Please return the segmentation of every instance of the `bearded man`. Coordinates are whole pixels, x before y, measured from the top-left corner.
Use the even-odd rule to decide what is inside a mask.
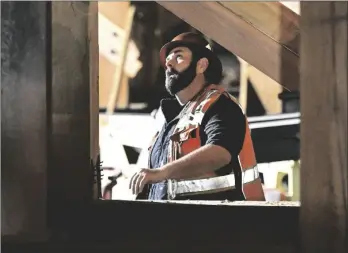
[[[218,57],[213,53],[209,44],[204,38],[198,34],[189,32],[178,35],[170,42],[164,45],[160,51],[160,60],[166,72],[165,88],[175,99],[162,99],[160,109],[165,119],[161,130],[157,132],[149,149],[149,167],[142,169],[131,177],[129,186],[133,193],[138,195],[138,199],[161,200],[227,200],[231,201],[240,200],[264,200],[264,194],[260,180],[250,132],[247,119],[235,98],[218,85],[222,77],[222,65]]]

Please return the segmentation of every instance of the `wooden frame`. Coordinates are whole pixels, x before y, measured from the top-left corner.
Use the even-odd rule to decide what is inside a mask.
[[[89,215],[92,217],[101,217],[94,221],[86,216],[82,219],[68,213],[62,214],[65,218],[70,216],[72,218],[67,220],[66,224],[74,224],[74,229],[78,228],[79,233],[86,231],[85,226],[93,226],[95,233],[81,234],[77,238],[88,238],[92,241],[103,235],[104,239],[112,241],[116,236],[118,247],[125,246],[129,243],[129,239],[126,235],[131,233],[135,241],[139,240],[151,249],[152,239],[155,238],[156,242],[161,241],[161,247],[166,247],[171,248],[175,247],[177,240],[182,240],[193,246],[196,244],[195,240],[201,240],[201,235],[194,236],[194,231],[185,225],[191,223],[195,223],[194,230],[201,226],[203,231],[204,226],[220,228],[225,236],[211,232],[205,235],[210,239],[215,238],[215,243],[209,246],[222,249],[231,243],[231,237],[234,238],[233,243],[242,240],[239,233],[234,234],[228,231],[232,225],[239,232],[257,224],[258,229],[252,229],[255,234],[260,234],[260,229],[263,231],[267,230],[267,224],[274,224],[277,228],[272,227],[272,232],[265,233],[265,237],[259,237],[259,244],[254,244],[248,248],[241,246],[245,252],[257,252],[261,246],[260,243],[269,243],[269,249],[274,252],[278,249],[279,245],[273,249],[271,244],[275,237],[279,239],[279,243],[293,252],[296,248],[294,242],[297,229],[297,225],[295,221],[298,216],[299,203],[282,203],[281,205],[265,203],[237,203],[231,204],[198,202],[194,201],[188,203],[176,201],[166,201],[151,203],[152,202],[128,201],[98,201],[90,206],[93,211]],[[113,214],[117,213],[119,217],[134,217],[133,223],[140,227],[147,227],[151,226],[153,218],[157,217],[156,213],[163,213],[164,211],[167,215],[156,221],[166,227],[178,226],[178,222],[184,228],[185,232],[179,235],[176,229],[172,230],[167,234],[163,234],[161,230],[148,235],[143,233],[143,231],[135,232],[126,220],[112,218]],[[219,212],[236,212],[235,217],[239,217],[239,212],[251,213],[246,215],[254,218],[250,219],[247,224],[239,223],[234,219],[225,222],[223,227],[220,226],[224,221],[213,220],[202,223],[199,221],[205,216],[203,212],[210,212],[208,210],[217,212],[216,215],[220,218]],[[101,233],[102,229],[108,231],[117,226],[121,231],[116,230],[109,234]],[[285,222],[282,222],[284,216],[290,216],[291,218]],[[260,226],[259,217],[263,217],[264,225]],[[137,215],[139,208],[144,214],[139,217]],[[271,213],[281,210],[278,217]],[[172,217],[185,217],[179,220],[176,218],[168,219],[167,216]],[[256,214],[260,211],[265,213],[260,216]],[[143,215],[151,218],[144,220]],[[201,215],[197,217],[197,212],[201,212]],[[194,241],[187,241],[188,237]],[[291,209],[285,209],[286,205]],[[201,210],[204,205],[205,211]],[[89,224],[85,220],[90,220]],[[78,211],[80,207],[76,207]],[[210,231],[217,231],[213,229]]]
[[[196,243],[204,237],[210,246],[220,248],[228,247],[243,239],[237,231],[251,230],[255,237],[259,238],[258,243],[250,246],[247,252],[258,252],[262,242],[272,247],[273,236],[278,236],[280,245],[292,249],[295,233],[290,232],[297,230],[298,204],[290,204],[290,209],[285,208],[286,204],[252,203],[237,203],[233,204],[192,202],[162,202],[156,203],[136,201],[98,201],[92,191],[93,179],[92,167],[98,155],[96,134],[98,129],[94,121],[96,100],[96,66],[95,55],[97,43],[90,37],[93,33],[91,27],[97,27],[95,15],[96,7],[94,3],[72,2],[53,2],[39,3],[31,2],[29,6],[45,12],[43,24],[48,28],[35,36],[49,38],[43,47],[41,61],[42,67],[39,71],[47,79],[42,79],[40,84],[48,88],[43,95],[42,105],[47,105],[46,116],[40,120],[47,130],[41,134],[47,141],[47,152],[42,154],[47,163],[43,171],[48,174],[46,180],[47,190],[41,191],[41,217],[35,217],[35,222],[41,222],[42,226],[28,231],[33,234],[30,241],[44,243],[48,248],[57,246],[52,240],[62,243],[63,238],[68,237],[71,243],[82,240],[97,244],[101,240],[120,248],[129,247],[130,241],[133,247],[145,248],[168,247],[178,247],[177,240],[185,241],[193,247],[200,248],[209,245]],[[26,235],[19,237],[9,234],[4,237],[7,242],[28,242]],[[145,233],[155,222],[169,228],[168,233],[163,233],[163,228],[156,229],[149,233]],[[204,232],[189,237],[195,227]],[[45,235],[48,230],[52,232],[49,238],[36,236],[41,233]],[[269,232],[272,236],[263,236],[260,230]],[[244,221],[237,219],[242,215],[250,217]],[[290,220],[282,222],[284,216],[291,216]],[[215,240],[214,244],[210,243],[207,236]],[[24,244],[24,249],[30,249],[30,245]],[[19,5],[14,5],[14,9],[22,7]],[[274,224],[271,230],[267,224]],[[160,245],[155,246],[158,241],[163,241]],[[221,233],[212,232],[219,229]],[[14,89],[11,94],[17,94]],[[163,213],[162,218],[157,215]],[[91,61],[92,65],[86,64]]]
[[[347,232],[346,192],[347,188],[347,133],[347,48],[348,2],[316,3],[301,2],[301,10],[305,34],[301,48],[302,73],[301,82],[303,121],[301,132],[303,140],[301,177],[304,183],[301,194],[303,201],[300,214],[298,203],[266,203],[248,202],[229,204],[225,203],[173,202],[93,201],[90,161],[94,156],[90,138],[91,100],[91,69],[88,58],[90,52],[88,35],[90,3],[74,2],[27,2],[31,11],[18,12],[15,18],[27,20],[31,16],[31,25],[42,24],[41,28],[32,33],[24,33],[27,39],[22,42],[11,41],[20,50],[29,49],[24,68],[15,68],[13,64],[6,65],[9,71],[4,82],[4,96],[15,100],[20,106],[14,108],[18,115],[17,119],[11,115],[13,108],[2,108],[5,112],[6,125],[2,132],[5,138],[5,151],[15,150],[16,156],[8,152],[4,162],[6,166],[3,180],[11,181],[13,173],[17,173],[25,185],[17,185],[21,191],[14,191],[8,184],[4,186],[7,194],[2,201],[7,207],[12,203],[25,214],[23,229],[9,228],[2,237],[5,251],[15,247],[17,252],[64,249],[106,252],[117,249],[135,250],[182,249],[184,245],[192,250],[249,252],[298,252],[300,244],[299,228],[301,229],[302,247],[306,252],[331,251],[338,253],[346,252]],[[35,96],[22,99],[22,92],[29,81],[35,88]],[[32,151],[28,144],[33,135],[38,137],[34,145],[48,152]],[[9,2],[11,14],[23,8],[23,3]],[[31,198],[20,205],[15,193]],[[322,37],[330,38],[331,47],[327,47],[326,43],[318,43]],[[7,212],[5,218],[10,219],[17,217],[17,212]],[[331,69],[322,59],[334,59]],[[35,163],[31,163],[26,152],[32,152]],[[13,51],[9,50],[3,59],[11,59]],[[24,108],[28,114],[23,117],[20,108]],[[12,143],[14,134],[18,134],[18,141]],[[18,81],[15,89],[11,89],[14,80]],[[27,123],[24,127],[19,127],[18,122]],[[15,33],[16,29],[7,29],[9,33]],[[342,138],[332,135],[331,129]],[[37,191],[29,190],[36,184]],[[315,64],[315,71],[308,67]],[[23,245],[10,244],[15,241]],[[32,49],[27,45],[36,45]],[[33,66],[38,71],[31,71]],[[31,122],[30,117],[37,117]],[[323,29],[318,25],[324,23]],[[64,46],[68,41],[70,47]],[[25,244],[28,240],[34,243]],[[44,38],[44,43],[38,43]]]

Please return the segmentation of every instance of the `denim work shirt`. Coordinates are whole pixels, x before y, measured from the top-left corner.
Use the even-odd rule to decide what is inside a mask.
[[[158,135],[157,139],[153,145],[150,155],[150,168],[159,168],[167,163],[168,150],[170,138],[179,120],[177,117],[183,107],[180,106],[176,99],[162,99],[161,102],[161,109],[165,118],[164,124]],[[155,184],[151,184],[149,192],[148,199],[155,200],[162,200],[167,199],[167,182],[163,181]]]

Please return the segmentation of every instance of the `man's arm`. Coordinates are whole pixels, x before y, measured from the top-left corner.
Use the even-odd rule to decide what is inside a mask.
[[[179,159],[167,164],[159,169],[164,171],[165,179],[183,179],[195,177],[212,172],[228,164],[231,160],[231,156],[229,152],[225,149],[220,146],[209,144],[202,147]]]
[[[221,96],[217,102],[209,109],[203,120],[201,127],[203,127],[205,140],[201,139],[205,142],[202,147],[180,158],[157,169],[142,169],[131,178],[129,186],[135,195],[142,191],[144,186],[149,183],[156,183],[168,179],[184,179],[196,177],[218,170],[228,164],[232,158],[238,156],[243,144],[245,133],[245,126],[246,122],[245,117],[238,105],[233,102],[228,98]]]
[[[187,155],[160,168],[164,172],[166,179],[182,179],[195,177],[215,171],[223,167],[229,163],[233,157],[238,156],[243,144],[245,134],[246,124],[245,116],[239,106],[228,98],[221,96],[217,102],[209,109],[202,123],[202,127],[206,136],[206,140],[205,145]]]

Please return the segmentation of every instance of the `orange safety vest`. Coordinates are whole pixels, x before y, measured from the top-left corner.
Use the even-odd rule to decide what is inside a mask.
[[[249,127],[246,116],[246,128],[243,146],[238,156],[238,168],[233,168],[234,173],[226,176],[217,177],[216,173],[211,173],[208,175],[202,175],[199,179],[191,180],[168,180],[168,195],[173,195],[172,198],[179,194],[185,195],[196,194],[205,194],[209,192],[215,192],[224,191],[231,188],[240,187],[244,195],[246,200],[250,200],[261,201],[265,200],[264,192],[258,172],[256,159]],[[221,95],[225,95],[240,106],[236,99],[224,89],[215,85],[210,85],[193,100],[189,102],[182,111],[182,114],[175,128],[170,140],[168,152],[168,163],[182,157],[201,147],[201,143],[199,131],[201,123],[205,114],[208,110],[218,99]],[[176,191],[176,193],[172,194],[172,191]]]

